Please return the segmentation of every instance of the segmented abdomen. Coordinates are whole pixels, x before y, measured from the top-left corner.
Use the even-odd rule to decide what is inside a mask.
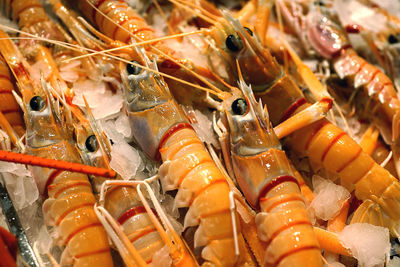
[[[335,59],[334,66],[335,70],[341,79],[350,78],[353,82],[353,86],[357,88],[362,86],[368,96],[375,100],[375,103],[382,105],[382,109],[388,120],[391,121],[396,112],[400,107],[400,102],[393,84],[390,78],[385,75],[382,71],[375,66],[369,63],[364,59],[360,57],[351,49],[347,49],[339,58]]]
[[[126,43],[130,43],[131,35],[136,36],[143,40],[155,39],[154,31],[136,12],[123,1],[111,0],[81,0],[81,12],[95,25],[96,25],[101,32],[114,40],[118,40]],[[96,10],[87,2],[89,2],[95,6],[101,13]]]
[[[160,175],[164,190],[168,190],[179,189],[174,202],[177,207],[190,207],[185,218],[185,227],[192,226],[199,226],[195,234],[195,247],[205,246],[202,252],[202,257],[206,260],[216,264],[218,266],[231,266],[235,265],[234,246],[232,223],[229,205],[229,187],[225,179],[218,169],[200,140],[190,125],[182,123],[183,127],[170,134],[161,142],[159,150],[164,163],[160,168]],[[238,234],[241,257],[238,263],[242,263],[247,260],[242,258],[246,255],[244,241],[240,233]]]
[[[47,16],[40,0],[6,0],[2,3],[6,5],[6,11],[11,18],[15,21],[18,21],[18,23],[21,28],[34,25],[34,24],[48,20],[48,16]]]
[[[369,155],[362,151],[361,147],[350,137],[343,131],[324,119],[308,126],[294,133],[291,137],[289,141],[290,146],[298,153],[302,154],[306,153],[310,160],[316,167],[322,166],[327,170],[339,174],[341,180],[341,184],[351,191],[355,189],[355,194],[357,198],[362,200],[369,199],[376,201],[376,197],[380,198],[384,202],[383,209],[388,215],[394,219],[400,219],[400,207],[394,203],[400,200],[400,185],[397,179],[391,175],[388,171],[376,163]]]
[[[107,234],[97,217],[94,211],[94,205],[96,201],[92,191],[91,185],[86,175],[65,171],[36,167],[35,166],[34,171],[41,193],[48,197],[43,205],[43,211],[46,223],[55,227],[59,236],[60,245],[65,246],[61,261],[61,265],[70,264],[77,266],[113,266]],[[69,143],[63,140],[63,142],[43,148],[37,149],[30,148],[28,153],[43,157],[55,159],[61,159],[73,162],[79,162],[79,155],[75,148]]]
[[[266,147],[264,152],[249,156],[240,156],[232,152],[233,166],[236,179],[249,203],[255,206],[260,206],[261,212],[257,214],[256,219],[257,230],[259,238],[267,243],[266,249],[265,260],[274,266],[322,266],[321,255],[317,239],[314,233],[299,186],[298,181],[293,175],[290,164],[283,150],[271,147]],[[304,263],[304,258],[309,259]],[[276,146],[280,144],[273,144]]]
[[[22,114],[22,112],[12,93],[14,87],[11,81],[10,73],[7,65],[3,58],[0,55],[0,110],[6,118],[17,134],[21,137],[25,134],[24,125]]]
[[[256,221],[260,238],[268,243],[265,259],[274,266],[320,266],[322,265],[320,248],[312,227],[296,178],[290,176],[281,176],[276,178],[271,181],[273,184],[259,201],[262,213],[258,214]]]
[[[46,13],[40,0],[3,0],[2,2],[3,8],[7,13],[8,16],[18,23],[21,31],[33,34],[39,37],[49,38],[50,39],[64,41],[64,36],[56,26],[50,19]],[[32,44],[33,40],[20,40],[20,47],[24,47],[32,49]]]
[[[135,188],[116,186],[107,191],[105,203],[105,207],[110,213],[122,226],[125,233],[134,246],[138,251],[146,263],[151,264],[154,253],[161,249],[164,245],[164,243],[141,203]]]

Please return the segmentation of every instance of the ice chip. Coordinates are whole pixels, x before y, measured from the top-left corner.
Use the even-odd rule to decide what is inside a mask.
[[[389,231],[387,228],[376,226],[366,223],[355,223],[345,227],[338,235],[339,238],[344,247],[348,248],[357,260],[360,267],[373,267],[384,266],[385,261],[385,257],[389,255],[390,251],[390,246]]]
[[[339,262],[329,262],[328,264],[324,264],[323,267],[346,267],[345,265]]]
[[[13,174],[7,173],[3,173],[3,177],[7,187],[7,189],[12,199],[14,205],[17,210],[24,208],[30,205],[38,199],[39,193],[36,184],[34,180],[31,176],[17,176]]]
[[[114,170],[119,174],[120,174],[123,179],[130,179],[134,177],[141,163],[141,159],[138,152],[135,149],[125,142],[121,142],[113,145],[111,151],[111,158],[110,167]]]
[[[116,130],[115,120],[108,120],[106,121],[101,121],[101,126],[102,128],[105,132],[107,136],[107,137],[111,139],[113,143],[116,143],[125,142],[124,140],[124,136]]]
[[[51,70],[48,66],[43,60],[40,60],[38,61],[31,66],[33,67],[29,70],[32,72],[30,72],[32,79],[39,83],[42,76],[46,79],[50,76],[51,72]]]
[[[99,106],[93,109],[92,108],[93,116],[97,119],[105,118],[107,117],[115,114],[119,112],[121,109],[123,105],[123,99],[121,94],[120,93],[112,94],[111,92],[107,91],[107,92],[101,99],[103,100]]]
[[[91,80],[86,80],[74,83],[73,88],[75,95],[72,101],[72,103],[81,107],[86,107],[82,96],[84,95],[95,118],[96,119],[100,119],[108,117],[117,113],[121,110],[123,103],[123,98],[121,92],[113,93],[107,89],[104,82],[95,82]]]
[[[218,149],[220,145],[216,137],[217,136],[214,132],[213,124],[212,119],[212,113],[204,111],[197,110],[190,106],[182,106],[185,112],[189,118],[195,131],[197,135],[201,141],[212,145]]]
[[[328,220],[332,218],[338,214],[343,205],[346,200],[350,198],[350,193],[343,187],[335,184],[329,180],[328,180],[316,175],[314,175],[312,180],[315,196],[314,200],[312,201],[310,206],[314,211],[316,216],[324,220]]]
[[[45,254],[49,252],[53,244],[53,241],[51,236],[47,230],[46,226],[42,226],[38,234],[36,241],[34,242],[34,246],[37,247],[38,251],[42,254]]]
[[[131,129],[129,119],[125,114],[121,113],[121,115],[119,116],[115,122],[115,125],[117,132],[121,133],[124,137],[129,138],[131,135]]]

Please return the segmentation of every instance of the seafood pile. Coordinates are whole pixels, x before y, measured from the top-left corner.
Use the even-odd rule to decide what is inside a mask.
[[[215,2],[203,0],[128,1],[120,0],[1,0],[0,28],[0,243],[13,244],[0,248],[7,260],[6,266],[275,266],[400,266],[400,127],[400,100],[397,90],[400,85],[400,4],[395,1],[357,0],[262,0]]]

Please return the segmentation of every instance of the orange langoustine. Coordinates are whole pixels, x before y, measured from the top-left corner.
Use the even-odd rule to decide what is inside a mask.
[[[121,69],[123,78],[126,110],[130,120],[134,136],[140,146],[149,157],[154,160],[161,158],[163,163],[160,167],[159,174],[164,191],[179,189],[175,198],[175,208],[189,207],[184,220],[184,227],[198,226],[194,239],[195,247],[204,246],[202,253],[203,259],[215,265],[226,266],[243,265],[252,261],[239,228],[236,233],[233,226],[236,222],[232,220],[229,196],[230,189],[227,180],[219,170],[192,127],[181,109],[172,98],[167,86],[160,77],[146,70],[124,64]],[[146,65],[153,69],[158,68],[148,60],[143,51],[139,51]],[[239,250],[237,255],[235,251],[236,246]]]
[[[264,261],[275,266],[322,266],[322,260],[320,248],[313,229],[300,188],[299,183],[285,154],[277,138],[269,121],[267,113],[255,99],[250,87],[241,80],[240,85],[243,95],[234,95],[224,103],[230,143],[230,159],[224,159],[230,161],[238,184],[248,202],[256,209],[261,209],[256,218],[256,224],[259,238],[267,243]]]

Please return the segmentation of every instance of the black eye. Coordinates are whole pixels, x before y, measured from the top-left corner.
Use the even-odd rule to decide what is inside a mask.
[[[126,69],[129,75],[136,75],[140,74],[140,73],[142,70],[142,68],[135,65],[134,64],[140,64],[136,61],[132,61],[132,63],[135,63],[133,64],[127,64],[127,65]]]
[[[247,27],[244,27],[244,29],[248,32],[250,36],[253,36],[253,32],[251,31],[252,30]]]
[[[394,35],[392,34],[390,34],[388,38],[388,42],[391,44],[394,44],[399,42],[398,38]]]
[[[241,99],[237,99],[233,102],[231,107],[234,114],[238,115],[242,115],[246,113],[248,108],[246,100],[239,98]]]
[[[41,96],[34,96],[30,101],[30,105],[31,109],[35,111],[39,111],[43,109],[44,108],[46,103],[45,102]]]
[[[97,140],[95,136],[96,135],[92,135],[90,136],[86,139],[85,144],[86,147],[90,152],[94,152],[98,149],[98,145]]]
[[[226,39],[226,45],[228,49],[234,52],[236,52],[242,49],[243,47],[243,43],[241,39],[233,35],[229,35]]]

